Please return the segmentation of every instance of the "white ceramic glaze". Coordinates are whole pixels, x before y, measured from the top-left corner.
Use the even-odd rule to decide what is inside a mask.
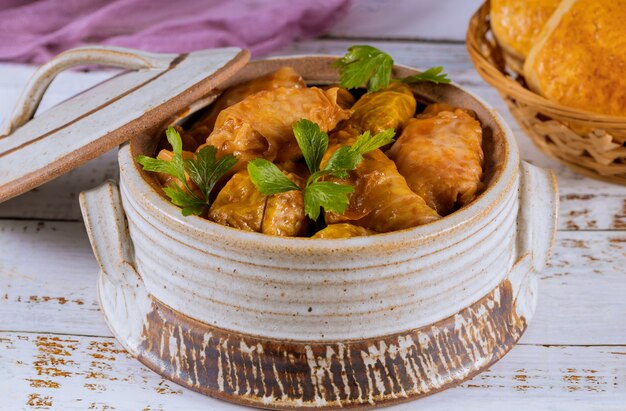
[[[130,263],[137,269],[149,294],[179,312],[207,324],[242,333],[291,340],[314,340],[361,339],[396,333],[434,323],[455,313],[486,295],[509,275],[514,285],[520,284],[528,271],[542,269],[554,237],[557,198],[555,180],[551,173],[528,164],[520,166],[518,149],[510,130],[497,114],[491,111],[504,132],[505,161],[499,175],[487,190],[472,204],[439,221],[409,230],[367,237],[333,240],[318,240],[275,237],[228,228],[197,217],[186,217],[148,184],[134,162],[129,145],[122,147],[119,154],[122,204],[128,221],[134,256]]]
[[[495,188],[478,202],[450,217],[429,225],[397,233],[347,240],[318,240],[278,238],[226,228],[197,218],[183,218],[178,209],[148,188],[136,169],[127,146],[120,151],[122,199],[134,248],[134,262],[149,293],[177,311],[206,323],[230,330],[284,339],[309,340],[359,339],[395,333],[435,322],[455,313],[484,296],[509,274],[514,263],[524,257],[530,258],[534,269],[543,267],[553,234],[555,197],[552,174],[525,164],[523,184],[531,181],[542,183],[536,187],[522,186],[522,204],[542,201],[543,205],[518,214],[519,206],[518,187],[520,176],[518,165],[513,161]],[[516,237],[518,221],[520,237]]]
[[[0,137],[0,202],[13,197],[48,181],[109,150],[148,128],[150,124],[162,121],[186,109],[213,89],[228,76],[246,63],[249,54],[236,47],[202,51],[183,55],[150,53],[116,47],[90,46],[66,51],[38,69],[23,91]],[[62,103],[31,119],[51,81],[62,71],[77,65],[102,65],[118,67],[128,70]]]

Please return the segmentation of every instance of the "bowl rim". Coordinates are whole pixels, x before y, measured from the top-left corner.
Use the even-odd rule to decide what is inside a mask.
[[[172,204],[149,183],[144,178],[143,173],[132,155],[131,145],[133,139],[122,146],[118,154],[121,184],[126,188],[122,192],[129,191],[132,195],[133,199],[175,230],[192,232],[209,240],[227,240],[232,244],[247,244],[252,247],[262,245],[266,248],[297,252],[313,249],[335,251],[354,251],[377,246],[381,249],[387,249],[391,246],[415,241],[426,242],[445,234],[460,229],[469,224],[482,220],[495,207],[504,200],[514,184],[518,173],[520,158],[519,149],[513,133],[499,113],[480,97],[456,83],[452,81],[448,86],[455,87],[475,100],[486,109],[500,129],[504,137],[503,164],[499,173],[494,176],[494,180],[468,205],[438,220],[416,227],[368,236],[334,239],[315,239],[308,237],[282,237],[247,231],[222,225],[198,216],[182,216],[180,208]],[[297,55],[293,56],[281,56],[255,61],[247,64],[259,64],[265,61],[319,59],[334,60],[342,56],[328,55]],[[416,72],[420,71],[407,65],[395,64],[393,68]]]

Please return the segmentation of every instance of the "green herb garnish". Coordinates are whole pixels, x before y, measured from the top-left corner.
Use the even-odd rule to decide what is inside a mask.
[[[216,154],[218,149],[209,145],[195,153],[195,159],[183,159],[182,152],[182,141],[179,133],[172,126],[166,130],[167,139],[173,150],[173,156],[171,161],[163,160],[142,155],[136,157],[137,162],[142,165],[144,170],[167,174],[177,179],[184,186],[182,187],[174,182],[162,189],[170,199],[172,203],[182,208],[182,215],[200,215],[210,204],[210,195],[216,183],[237,163],[237,159],[229,153],[217,161]],[[187,179],[188,177],[203,195],[198,194],[188,185]]]
[[[300,187],[292,181],[273,163],[267,160],[258,157],[257,159],[249,161],[247,167],[251,180],[262,194],[267,195],[272,195],[294,190],[300,190]]]
[[[328,211],[334,211],[341,214],[344,212],[349,204],[348,194],[354,191],[354,187],[350,185],[338,184],[338,183],[318,181],[306,187],[304,191],[304,202],[305,214],[314,221],[318,219],[321,207]]]
[[[446,73],[443,73],[443,66],[436,66],[428,69],[418,74],[410,76],[400,79],[400,81],[407,83],[414,83],[422,81],[427,81],[432,82],[438,84],[446,84],[451,82]]]
[[[365,45],[358,45],[350,47],[345,55],[337,61],[333,63],[333,67],[339,68],[340,74],[340,85],[345,88],[350,89],[358,88],[365,84],[369,92],[373,92],[383,88],[387,87],[392,79],[391,75],[394,61],[390,55],[374,47]],[[442,73],[443,67],[433,67],[419,74],[399,79],[393,79],[408,83],[412,83],[424,81],[428,81],[436,83],[449,83],[450,81],[446,74]]]
[[[391,56],[378,49],[371,46],[363,45],[349,47],[347,53],[340,59],[335,62],[332,66],[339,68],[340,74],[340,85],[345,88],[350,89],[357,88],[367,83],[367,87],[369,91],[375,91],[381,88],[387,87],[389,83],[394,62]]]
[[[293,125],[294,134],[311,174],[307,180],[303,189],[294,183],[273,163],[267,160],[259,158],[249,162],[247,167],[251,180],[262,194],[269,195],[296,190],[303,190],[305,214],[313,220],[317,220],[320,214],[320,209],[342,213],[346,210],[349,203],[348,193],[354,192],[354,188],[350,185],[333,182],[319,181],[322,176],[329,175],[339,178],[347,178],[349,170],[354,170],[362,160],[362,156],[368,152],[391,143],[395,134],[393,129],[386,130],[373,136],[368,131],[360,135],[354,144],[340,148],[333,153],[322,169],[321,166],[322,158],[328,147],[329,140],[327,133],[321,131],[318,125],[306,119],[302,119]]]

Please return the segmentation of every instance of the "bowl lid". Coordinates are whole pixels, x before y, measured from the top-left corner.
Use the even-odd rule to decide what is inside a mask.
[[[205,96],[249,62],[249,52],[238,48],[220,48],[184,54],[160,54],[115,47],[92,46],[73,49],[62,53],[38,69],[26,85],[7,123],[0,132],[0,203],[47,182],[75,168],[126,141],[133,135],[184,111],[193,103]],[[66,69],[81,65],[103,65],[127,69],[120,74],[32,118],[47,88],[57,74]]]

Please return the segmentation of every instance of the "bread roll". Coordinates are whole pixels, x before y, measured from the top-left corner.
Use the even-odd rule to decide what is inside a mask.
[[[551,100],[566,106],[609,115],[626,116],[626,110],[626,23],[626,0],[563,0],[543,29],[536,44],[532,48],[524,65],[524,74],[529,88]]]
[[[492,29],[499,44],[509,53],[521,60],[526,58],[530,50],[540,33],[542,28],[559,4],[561,0],[491,0],[490,12]]]

